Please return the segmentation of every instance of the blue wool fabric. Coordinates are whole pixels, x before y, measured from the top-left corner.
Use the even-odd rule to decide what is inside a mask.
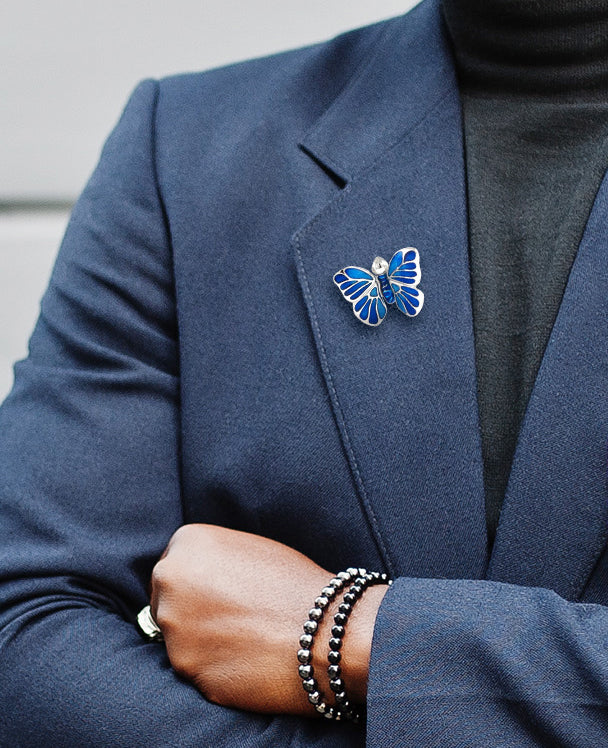
[[[15,388],[0,410],[0,745],[20,747],[315,746],[319,748],[522,745],[596,746],[608,741],[608,562],[606,558],[608,401],[607,248],[608,184],[600,188],[525,415],[493,552],[488,558],[470,293],[462,125],[454,68],[436,0],[426,0],[410,14],[307,49],[206,73],[145,82],[135,90],[70,221],[26,360],[17,365]],[[359,565],[388,572],[397,579],[382,605],[376,626],[370,671],[367,727],[239,712],[212,704],[172,672],[162,645],[145,642],[135,630],[135,614],[146,602],[150,571],[175,528],[187,522],[208,522],[265,535],[296,548],[330,570]],[[332,282],[333,273],[348,264],[369,267],[374,257],[410,245],[420,250],[425,307],[414,320],[393,312],[376,330],[361,325]]]

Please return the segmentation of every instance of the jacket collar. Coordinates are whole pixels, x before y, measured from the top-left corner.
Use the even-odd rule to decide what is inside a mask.
[[[414,129],[449,91],[453,91],[456,84],[453,61],[448,47],[447,36],[440,10],[438,0],[426,0],[406,15],[384,23],[373,50],[338,97],[301,140],[300,146],[342,181],[347,182],[362,171],[406,133]]]

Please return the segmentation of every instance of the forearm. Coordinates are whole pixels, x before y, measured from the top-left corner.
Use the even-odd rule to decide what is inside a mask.
[[[0,680],[0,744],[25,748],[51,744],[55,748],[79,748],[84,746],[165,748],[170,745],[186,748],[213,745],[219,748],[260,748],[264,746],[318,746],[322,748],[350,748],[364,744],[361,732],[350,727],[288,717],[274,718],[231,710],[209,703],[191,686],[178,678],[170,667],[162,646],[144,642],[130,623],[113,614],[67,599],[50,598],[6,626],[0,635],[1,668],[3,676]]]

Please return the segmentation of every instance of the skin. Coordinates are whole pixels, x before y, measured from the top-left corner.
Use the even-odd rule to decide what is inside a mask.
[[[314,599],[334,575],[300,553],[278,542],[252,534],[204,524],[183,525],[174,535],[153,571],[151,583],[151,610],[164,636],[169,659],[177,673],[195,685],[207,699],[221,705],[254,712],[316,716],[308,701],[297,672],[296,654],[303,624]],[[357,603],[349,620],[342,650],[342,673],[352,702],[365,703],[373,629],[379,606],[388,586],[378,585],[367,590]],[[326,673],[326,655],[333,615],[340,601],[340,595],[327,610],[312,651],[316,677],[328,702],[332,703]]]

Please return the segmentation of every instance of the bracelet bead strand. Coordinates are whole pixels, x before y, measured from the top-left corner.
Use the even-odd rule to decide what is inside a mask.
[[[314,602],[314,606],[309,612],[307,621],[303,625],[303,634],[299,637],[300,648],[297,653],[299,664],[298,673],[302,681],[302,686],[310,703],[318,713],[329,719],[339,720],[347,719],[356,723],[360,721],[362,715],[349,701],[344,683],[341,677],[341,649],[348,619],[354,606],[367,587],[380,583],[391,584],[386,574],[370,572],[362,568],[351,567],[333,577]],[[319,685],[314,675],[314,668],[312,664],[312,651],[315,636],[324,617],[326,609],[339,593],[349,586],[338,607],[338,612],[334,615],[327,658],[329,662],[328,673],[330,687],[334,695],[335,706],[329,705],[320,690]]]
[[[367,588],[376,584],[392,584],[387,575],[376,572],[368,572],[364,569],[357,569],[358,573],[348,590],[344,595],[338,611],[334,616],[334,624],[331,630],[332,636],[329,641],[328,668],[329,685],[334,695],[335,700],[347,718],[356,723],[361,720],[362,712],[353,709],[348,698],[340,664],[341,660],[341,649],[349,617],[356,603],[361,597]]]
[[[307,620],[303,626],[303,632],[299,641],[301,647],[296,654],[299,662],[298,674],[302,680],[302,686],[307,695],[308,700],[318,713],[329,719],[340,720],[346,716],[342,710],[327,704],[320,690],[319,685],[314,675],[314,668],[312,664],[312,650],[315,635],[324,616],[326,608],[334,599],[337,593],[343,589],[345,585],[351,583],[356,576],[348,572],[341,572],[329,582],[327,586],[322,589],[320,595],[315,599],[313,608],[309,611]],[[349,571],[357,572],[358,570],[353,569]]]

